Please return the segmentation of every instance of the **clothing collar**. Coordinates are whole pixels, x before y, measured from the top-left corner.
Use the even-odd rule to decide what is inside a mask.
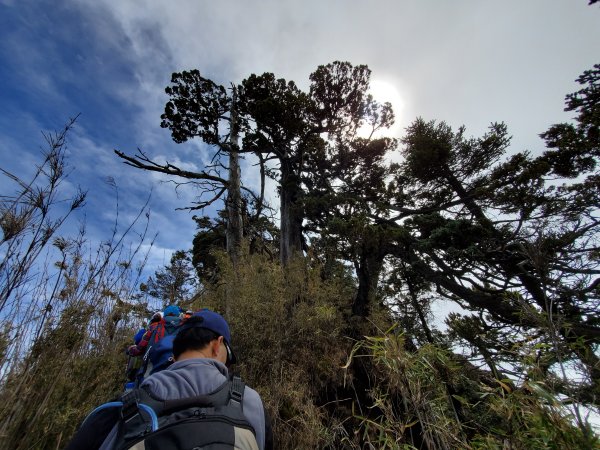
[[[228,376],[229,372],[227,368],[224,364],[217,360],[210,358],[191,358],[173,363],[167,370],[175,370],[189,366],[194,365],[207,367],[212,366],[216,367],[223,375]]]

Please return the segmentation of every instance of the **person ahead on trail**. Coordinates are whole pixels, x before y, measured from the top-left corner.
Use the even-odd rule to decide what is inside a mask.
[[[255,450],[272,450],[273,438],[269,420],[259,394],[248,386],[237,376],[229,376],[228,366],[236,359],[231,347],[231,334],[227,323],[219,313],[204,309],[196,313],[181,326],[173,342],[173,351],[175,363],[166,369],[147,378],[140,387],[121,397],[121,401],[104,404],[94,410],[83,423],[66,450],[82,450],[142,449],[209,448]]]
[[[134,382],[142,365],[142,361],[141,354],[131,355],[128,349],[127,353],[129,356],[127,362],[127,366],[126,371],[127,381]],[[147,330],[143,325],[135,335],[133,339],[134,346],[137,346],[142,340]],[[149,321],[149,327],[154,326],[155,329],[157,323],[162,319],[162,312],[158,311],[153,314]]]
[[[141,341],[146,331],[145,327],[143,325],[134,336],[133,340],[134,344],[135,345],[139,344]]]
[[[143,355],[147,350],[149,345],[158,343],[165,335],[173,334],[173,331],[181,324],[180,314],[180,310],[177,306],[171,305],[165,308],[162,314],[160,312],[155,313],[148,328],[139,342],[135,345],[130,346],[127,351],[128,355],[133,356]]]
[[[236,358],[231,347],[231,337],[228,324],[221,315],[208,309],[204,309],[195,313],[182,325],[173,342],[173,354],[176,362],[167,369],[148,377],[140,386],[152,396],[160,399],[169,400],[208,394],[220,387],[228,378],[228,366],[235,363]],[[246,385],[243,398],[243,413],[254,430],[259,450],[272,448],[272,432],[259,394]]]
[[[162,319],[156,323],[151,325],[138,345],[130,346],[127,352],[130,356],[134,356],[144,355],[144,360],[141,368],[136,375],[136,382],[138,386],[142,379],[152,374],[165,369],[173,362],[172,347],[172,343],[176,333],[181,323],[181,312],[179,307],[172,305],[165,308]]]

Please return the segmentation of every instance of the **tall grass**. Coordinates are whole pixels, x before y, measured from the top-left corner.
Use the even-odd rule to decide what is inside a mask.
[[[343,428],[333,426],[340,421],[330,416],[324,404],[330,401],[326,396],[329,389],[334,397],[336,387],[343,383],[343,372],[341,368],[351,347],[351,342],[344,338],[345,315],[349,313],[354,289],[353,285],[341,279],[324,281],[321,277],[319,268],[306,267],[303,261],[292,262],[286,270],[277,262],[260,255],[242,255],[234,273],[225,253],[216,254],[219,260],[220,276],[218,283],[208,287],[202,295],[196,298],[194,306],[213,308],[224,313],[229,298],[230,314],[228,320],[231,326],[233,345],[238,355],[239,363],[236,368],[248,384],[260,393],[273,422],[278,448],[287,449],[335,448],[332,444],[338,439],[337,432],[344,432]]]
[[[84,224],[74,236],[63,236],[62,230],[75,211],[84,207],[86,194],[79,189],[73,196],[65,198],[63,186],[68,173],[65,155],[68,133],[74,123],[72,119],[62,131],[45,135],[47,148],[31,179],[27,181],[1,168],[0,172],[13,183],[14,192],[0,197],[0,224],[3,230],[0,245],[0,447],[9,449],[53,449],[62,447],[81,419],[91,408],[119,391],[123,378],[124,357],[122,351],[129,338],[137,312],[144,310],[144,304],[137,294],[137,287],[145,257],[141,254],[142,244],[146,239],[147,216],[144,206],[130,225],[120,232],[117,221],[108,240],[97,244],[87,241]],[[132,229],[141,227],[137,242],[131,247],[124,243]]]
[[[374,386],[370,394],[375,413],[361,418],[360,431],[366,444],[372,448],[385,449],[418,448],[439,449],[583,449],[600,448],[598,438],[574,425],[573,418],[566,413],[560,401],[539,382],[527,381],[518,386],[507,380],[498,380],[470,365],[467,361],[436,345],[427,344],[415,351],[407,351],[403,334],[389,330],[378,337],[368,337],[354,347],[350,360],[366,358],[372,363]]]

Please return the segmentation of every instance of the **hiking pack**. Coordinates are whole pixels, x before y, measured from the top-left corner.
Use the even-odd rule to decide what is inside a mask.
[[[81,448],[100,448],[104,450],[171,450],[179,449],[200,450],[204,449],[219,450],[231,449],[258,450],[255,432],[243,414],[243,401],[245,385],[239,376],[233,375],[218,388],[210,394],[174,400],[163,400],[155,398],[143,388],[138,388],[124,394],[119,401],[107,403],[97,408],[86,418],[76,436],[67,450],[77,450]]]
[[[126,375],[128,382],[134,382],[142,365],[143,361],[141,357],[134,356],[128,355],[127,363],[126,368]],[[138,345],[142,339],[146,331],[146,328],[141,328],[135,335],[133,339],[135,345]]]
[[[168,320],[172,317],[167,317],[156,324],[150,337],[148,347],[143,357],[143,362],[142,367],[138,373],[137,382],[138,387],[144,378],[152,374],[165,369],[174,362],[172,352],[174,339],[181,323],[179,319]]]

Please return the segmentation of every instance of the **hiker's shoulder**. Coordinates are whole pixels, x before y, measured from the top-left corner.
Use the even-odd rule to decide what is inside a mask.
[[[264,406],[261,398],[257,391],[246,384],[244,392],[244,402],[245,408],[251,408],[258,412],[262,412]]]
[[[167,369],[149,376],[142,384],[142,387],[158,397],[164,399],[169,399],[184,396],[188,396],[206,394],[217,388],[227,379],[225,366],[221,367],[215,360],[199,358],[180,361],[173,364]]]

